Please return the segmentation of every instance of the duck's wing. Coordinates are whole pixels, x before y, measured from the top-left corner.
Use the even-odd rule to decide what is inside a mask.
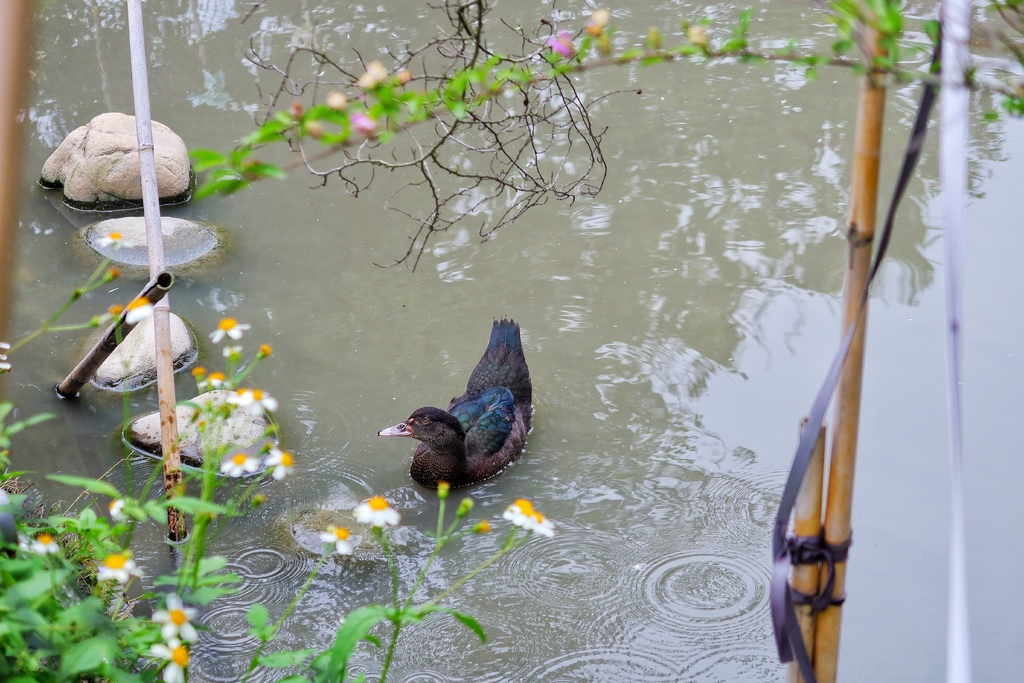
[[[481,453],[493,454],[498,451],[505,442],[512,430],[516,417],[514,396],[507,387],[491,387],[475,396],[462,398],[448,407],[448,411],[459,420],[466,434],[466,446],[468,454]]]
[[[492,387],[507,387],[515,398],[515,402],[523,405],[532,403],[532,384],[522,345],[519,325],[513,321],[504,319],[494,321],[488,346],[471,375],[467,387],[466,396],[477,395]]]

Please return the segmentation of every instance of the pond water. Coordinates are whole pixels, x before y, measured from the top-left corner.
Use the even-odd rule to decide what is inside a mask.
[[[170,296],[172,309],[203,332],[228,315],[252,325],[245,343],[272,343],[275,351],[255,380],[279,399],[283,444],[298,456],[296,476],[265,487],[267,505],[229,526],[213,547],[245,579],[241,594],[214,605],[201,619],[209,628],[191,666],[193,681],[235,681],[256,645],[245,633],[247,605],[260,601],[278,615],[298,590],[315,559],[295,546],[287,524],[298,511],[351,506],[377,492],[389,497],[403,513],[400,560],[404,578],[421,567],[439,503],[409,479],[410,443],[375,436],[422,405],[441,405],[461,391],[498,315],[520,321],[535,389],[535,424],[524,458],[500,477],[472,489],[474,517],[495,519],[515,497],[528,497],[558,525],[554,539],[535,538],[454,595],[450,604],[478,617],[489,637],[486,645],[450,619],[430,620],[402,636],[392,681],[776,681],[786,674],[776,660],[767,607],[771,526],[797,432],[836,345],[857,82],[847,74],[824,70],[812,84],[798,70],[770,65],[679,65],[605,70],[576,80],[588,100],[618,89],[592,109],[610,171],[600,195],[536,208],[483,244],[471,219],[431,242],[415,270],[377,267],[403,255],[416,225],[384,204],[403,179],[384,176],[358,199],[299,172],[233,196],[200,201],[176,212],[221,226],[231,235],[231,248],[220,263],[180,277]],[[841,681],[935,681],[944,672],[949,482],[945,419],[941,231],[938,226],[937,151],[929,142],[872,300],[851,555],[840,661]],[[1009,121],[982,124],[979,114],[972,138],[965,379],[969,571],[975,672],[979,680],[1008,680],[1024,667],[1022,549],[1010,543],[998,560],[978,552],[1015,536],[1022,510],[1024,372],[1020,211],[1024,125]],[[352,69],[385,46],[426,41],[439,19],[424,3],[264,3],[242,24],[252,5],[228,0],[150,0],[145,4],[154,116],[196,147],[226,149],[249,131],[274,80],[245,59],[250,46],[283,63],[291,46],[318,41]],[[100,112],[132,110],[125,14],[119,3],[40,4],[26,138],[13,337],[38,325],[96,265],[78,246],[76,229],[53,196],[35,185],[42,163],[65,135]],[[15,468],[123,478],[120,398],[88,388],[78,401],[58,403],[52,390],[81,353],[80,338],[52,333],[17,354],[3,390],[23,415],[52,410],[59,418],[20,436],[13,451]],[[274,645],[325,648],[344,613],[389,595],[388,573],[380,560],[328,563]],[[614,13],[620,48],[640,42],[652,24],[676,40],[680,18],[731,21],[744,5],[661,1]],[[815,10],[780,0],[755,4],[755,34],[763,47],[780,47],[792,33],[827,46],[828,22]],[[913,87],[889,93],[882,186],[891,187],[918,94]],[[427,591],[439,590],[490,555],[500,538],[483,535],[448,547],[429,577]],[[552,13],[549,4],[500,2],[490,21],[533,26]],[[141,281],[126,281],[88,296],[72,319],[85,318],[134,294]],[[138,562],[151,577],[169,566],[159,529],[138,536]],[[564,26],[580,26],[590,10],[578,0],[557,5]],[[382,655],[371,647],[359,653],[356,669],[376,674]],[[155,388],[131,395],[133,414],[155,409]],[[67,499],[69,490],[39,481],[48,498]],[[178,397],[195,395],[186,372],[178,377]],[[216,368],[218,349],[206,344],[200,362]]]

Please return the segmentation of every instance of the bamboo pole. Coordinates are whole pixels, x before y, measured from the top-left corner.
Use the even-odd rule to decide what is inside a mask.
[[[57,393],[64,398],[76,397],[81,388],[92,378],[103,363],[134,328],[137,325],[124,322],[128,312],[127,307],[108,328],[102,336],[66,378],[57,387]],[[165,270],[146,285],[136,298],[145,298],[155,306],[165,295],[173,283],[173,276]]]
[[[795,515],[794,533],[798,537],[818,537],[822,529],[821,512],[822,508],[824,456],[825,450],[826,430],[822,427],[798,493],[794,509]],[[815,595],[819,589],[819,566],[815,564],[794,565],[792,570],[791,583],[792,588],[806,595]],[[814,639],[815,615],[810,604],[795,605],[797,617],[807,653],[812,663],[814,662]],[[795,661],[790,663],[788,680],[792,683],[803,683],[803,678]]]
[[[165,267],[160,216],[159,196],[156,175],[144,33],[141,0],[128,0],[127,4],[133,93],[139,150],[142,192],[146,228],[150,275],[154,279]],[[155,333],[157,376],[165,491],[168,499],[173,499],[183,487],[176,417],[174,378],[170,339],[170,315],[167,297],[154,306],[153,322]],[[178,510],[172,507],[168,511],[168,536],[173,541],[182,541],[186,535],[184,518]]]
[[[869,71],[863,82],[859,98],[851,195],[850,218],[847,231],[848,259],[844,288],[842,337],[846,335],[851,326],[857,325],[849,353],[843,368],[836,400],[836,414],[830,461],[824,528],[825,542],[838,545],[849,540],[851,533],[850,523],[865,348],[867,305],[858,313],[862,293],[869,273],[875,226],[885,98],[884,80]],[[818,615],[815,626],[815,673],[819,683],[831,683],[836,680],[841,614],[841,605],[831,605]],[[846,561],[835,563],[835,578],[832,595],[836,599],[845,594]],[[878,35],[869,29],[866,38],[874,50],[878,50]]]
[[[18,116],[22,106],[31,52],[32,3],[28,0],[14,0],[4,4],[4,19],[0,23],[0,341],[10,341],[6,338],[9,307],[9,291],[18,222],[18,200],[20,188],[21,135]]]

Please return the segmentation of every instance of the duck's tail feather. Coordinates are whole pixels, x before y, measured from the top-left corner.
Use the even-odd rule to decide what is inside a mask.
[[[507,386],[515,398],[516,404],[532,404],[532,384],[522,345],[520,327],[514,320],[503,318],[494,322],[487,349],[471,375],[467,387],[467,394],[474,394],[496,386]]]

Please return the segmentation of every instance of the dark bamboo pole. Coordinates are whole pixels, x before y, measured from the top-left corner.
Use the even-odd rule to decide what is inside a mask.
[[[826,431],[823,426],[819,431],[819,435],[806,472],[797,495],[794,511],[795,522],[794,532],[797,537],[816,537],[821,533],[822,525],[821,514],[822,510],[824,458],[826,437]],[[819,589],[819,565],[795,565],[792,570],[790,583],[795,590],[806,595],[815,595]],[[804,643],[808,655],[814,662],[814,641],[815,615],[810,605],[800,604],[795,607]],[[788,681],[792,683],[802,683],[803,679],[795,662],[790,662]]]
[[[144,33],[141,0],[128,0],[127,7],[133,92],[139,149],[142,194],[146,228],[150,275],[152,279],[165,269],[158,189],[156,175]],[[155,331],[156,360],[165,492],[168,499],[173,499],[183,487],[178,437],[173,367],[170,339],[170,315],[167,297],[154,306],[153,322]],[[184,517],[176,508],[170,507],[168,511],[168,536],[173,541],[182,541],[186,535]]]
[[[108,328],[102,336],[66,378],[57,387],[57,392],[61,397],[70,398],[77,396],[79,391],[95,374],[99,368],[136,325],[124,322],[128,312],[127,307]],[[165,270],[146,285],[136,298],[145,298],[152,304],[157,304],[168,291],[173,283],[173,276]]]
[[[875,228],[885,97],[884,79],[870,71],[862,83],[858,107],[849,223],[847,227],[848,259],[844,287],[842,337],[856,324],[856,330],[842,373],[836,399],[835,421],[830,461],[824,528],[825,542],[838,545],[849,540],[851,533],[850,523],[865,348],[867,306],[859,313],[861,296],[869,273]],[[815,673],[819,683],[831,683],[836,680],[841,614],[841,605],[831,605],[817,616],[815,628]],[[845,561],[835,563],[835,578],[832,595],[837,599],[845,593],[845,577],[847,565]],[[871,55],[879,50],[877,33],[869,29],[865,37]]]

